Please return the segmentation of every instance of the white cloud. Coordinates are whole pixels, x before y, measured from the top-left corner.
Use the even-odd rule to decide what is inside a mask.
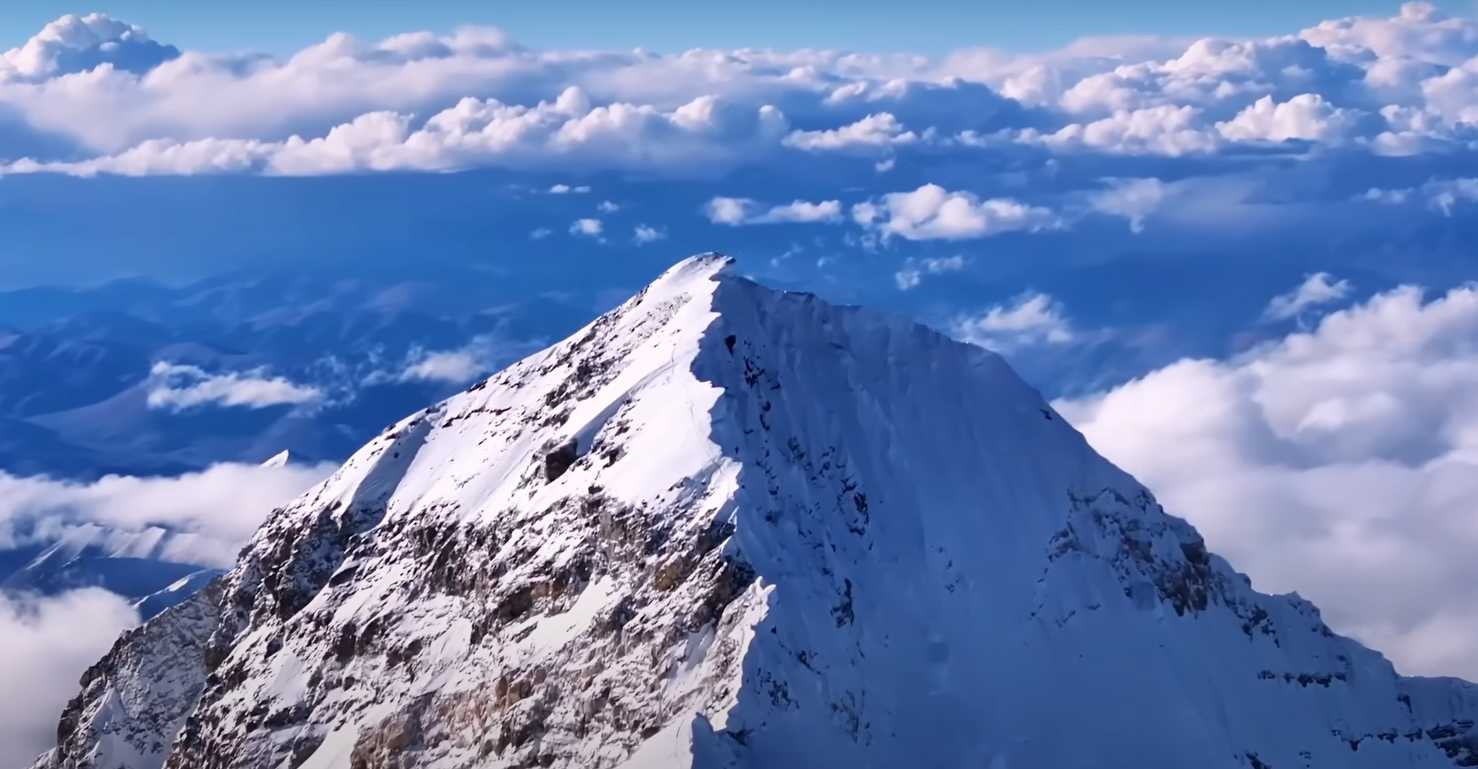
[[[488,365],[472,351],[464,350],[430,352],[403,371],[402,378],[408,381],[435,381],[453,383],[461,383],[471,381],[481,374],[487,373]]]
[[[139,623],[138,615],[125,599],[98,588],[87,588],[49,597],[43,597],[0,591],[0,677],[9,696],[0,699],[0,765],[26,767],[37,755],[55,745],[57,720],[68,700],[74,695],[83,672],[105,654],[121,632]]]
[[[1458,203],[1478,203],[1478,178],[1458,178],[1447,180],[1433,180],[1424,185],[1422,189],[1427,196],[1429,205],[1439,210],[1446,216],[1451,216]]]
[[[1348,296],[1352,288],[1349,281],[1342,279],[1336,280],[1327,272],[1318,272],[1310,275],[1297,287],[1288,293],[1276,296],[1270,301],[1263,314],[1264,320],[1279,321],[1297,317],[1308,309],[1322,305],[1338,302]]]
[[[1089,195],[1089,207],[1100,213],[1121,217],[1128,220],[1131,232],[1138,234],[1143,231],[1146,219],[1156,211],[1166,199],[1168,186],[1158,178],[1112,178],[1103,180],[1109,185],[1107,189]]]
[[[466,97],[419,124],[412,114],[384,110],[363,113],[313,139],[294,135],[282,140],[200,138],[195,140],[149,139],[118,153],[77,161],[20,159],[0,166],[0,174],[61,173],[76,175],[183,175],[242,172],[282,175],[315,175],[372,171],[450,171],[485,166],[517,169],[637,170],[676,174],[712,174],[739,163],[760,148],[775,146],[785,129],[785,117],[768,104],[753,111],[722,104],[712,95],[702,95],[667,112],[650,105],[619,102],[595,106],[579,88],[569,87],[557,99],[527,106]],[[555,184],[550,194],[588,193],[590,187]]]
[[[597,205],[597,209],[599,212],[608,214],[618,212],[620,209],[620,205],[610,200],[603,200]]]
[[[1478,23],[1470,16],[1447,16],[1429,2],[1409,2],[1402,5],[1397,16],[1390,18],[1354,17],[1325,21],[1300,33],[1303,39],[1328,51],[1334,57],[1354,62],[1389,60],[1408,60],[1448,66],[1458,65],[1478,54]]]
[[[271,376],[264,367],[242,372],[209,373],[197,366],[160,361],[151,366],[147,398],[148,408],[178,411],[204,405],[257,409],[283,405],[311,406],[322,402],[325,396],[322,390],[314,386],[298,384],[279,376]]]
[[[590,218],[582,218],[575,221],[570,225],[569,230],[570,234],[578,236],[597,238],[603,233],[604,228],[603,223],[600,219]]]
[[[205,139],[184,143],[161,139],[152,139],[117,154],[78,161],[40,161],[24,158],[0,165],[0,174],[60,173],[85,177],[107,174],[125,176],[173,175],[184,176],[250,172],[263,168],[280,149],[281,145],[253,140],[229,140]]]
[[[554,195],[579,194],[589,193],[592,189],[587,185],[578,185],[574,186],[563,183],[557,183],[548,188],[548,193]]]
[[[633,242],[639,245],[643,245],[665,239],[667,236],[667,232],[663,229],[642,224],[638,224],[634,227],[633,234]]]
[[[1345,137],[1353,126],[1354,116],[1348,111],[1334,107],[1318,94],[1306,93],[1295,96],[1283,103],[1277,103],[1269,96],[1264,96],[1240,112],[1231,120],[1217,124],[1217,129],[1227,140],[1243,142],[1263,141],[1278,142],[1293,140],[1316,141],[1333,141]]]
[[[1450,217],[1459,205],[1478,203],[1478,178],[1464,177],[1448,179],[1432,179],[1417,188],[1382,188],[1372,187],[1359,197],[1360,200],[1385,205],[1403,205],[1416,200],[1423,202],[1431,209]]]
[[[1230,104],[1244,104],[1267,94],[1283,100],[1295,94],[1339,87],[1360,77],[1360,69],[1331,59],[1324,50],[1296,37],[1286,36],[1254,40],[1231,40],[1205,38],[1193,41],[1176,58],[1123,63],[1107,72],[1087,76],[1066,89],[1058,103],[1068,113],[1088,115],[1133,112],[1161,106],[1185,106],[1221,110]]]
[[[1172,512],[1188,517],[1204,533],[1211,548],[1226,555],[1265,591],[1298,591],[1319,604],[1334,629],[1352,634],[1390,655],[1405,673],[1478,676],[1478,609],[1463,586],[1478,583],[1478,524],[1470,504],[1478,493],[1478,290],[1464,286],[1428,302],[1419,289],[1407,287],[1380,294],[1362,304],[1329,314],[1311,331],[1296,333],[1228,360],[1184,360],[1101,394],[1057,405],[1105,455],[1147,482]]]
[[[9,78],[32,81],[86,71],[104,65],[124,71],[145,71],[179,55],[179,50],[152,41],[143,29],[111,18],[107,14],[94,13],[83,16],[65,15],[46,25],[23,45],[0,54],[0,83]]]
[[[790,203],[772,207],[752,220],[752,223],[762,224],[769,223],[795,223],[833,222],[841,220],[841,206],[838,200],[827,200],[814,203],[801,200],[797,200]]]
[[[703,208],[704,213],[711,223],[733,226],[760,224],[828,223],[840,221],[842,214],[841,203],[835,200],[815,202],[796,200],[790,203],[767,207],[749,198],[714,197]]]
[[[1058,220],[1049,210],[1007,198],[981,199],[967,191],[950,191],[936,184],[926,184],[910,192],[889,193],[876,200],[853,205],[852,216],[858,224],[881,233],[884,237],[899,236],[909,240],[954,240],[985,237],[1011,231],[1034,231],[1058,226]]]
[[[1458,124],[1470,127],[1478,123],[1478,98],[1474,98],[1478,90],[1478,56],[1462,65],[1450,68],[1440,75],[1420,81],[1420,90],[1427,109],[1436,114],[1449,124]]]
[[[292,464],[280,467],[225,463],[197,472],[170,477],[107,476],[92,482],[73,482],[37,476],[15,477],[0,471],[0,549],[10,549],[35,541],[51,541],[79,528],[104,527],[121,537],[162,527],[177,533],[167,541],[162,557],[182,562],[224,567],[234,563],[236,552],[272,509],[286,503],[332,471],[329,465],[307,466]]]
[[[968,262],[962,254],[947,257],[942,257],[918,259],[912,258],[907,259],[902,267],[894,275],[896,285],[902,292],[918,287],[926,275],[936,275],[963,270]]]
[[[1004,353],[1032,346],[1070,344],[1078,339],[1062,305],[1048,294],[1028,292],[1016,298],[1009,304],[996,305],[977,315],[958,317],[951,326],[950,331],[958,339]]]
[[[544,227],[540,227],[530,231],[529,238],[532,240],[542,240],[553,234],[553,232],[550,228]]]
[[[714,197],[704,207],[704,212],[711,223],[735,226],[744,224],[755,206],[756,202],[748,199],[725,197]]]
[[[1399,205],[1404,204],[1409,200],[1413,190],[1409,188],[1397,189],[1387,189],[1372,187],[1355,199],[1385,205]]]
[[[1025,129],[1018,134],[1017,140],[1023,143],[1040,145],[1059,151],[1095,150],[1113,154],[1178,156],[1213,152],[1222,145],[1220,138],[1205,125],[1202,110],[1192,106],[1159,105],[1132,110],[1118,110],[1103,118],[1087,123],[1071,123],[1054,132],[1046,133],[1033,129]]]
[[[1218,125],[1238,141],[1334,141],[1385,154],[1411,153],[1454,141],[1478,124],[1478,27],[1472,19],[1445,16],[1426,4],[1408,4],[1396,17],[1335,19],[1296,34],[1246,40],[1127,37],[1087,39],[1046,53],[1015,54],[976,48],[938,60],[916,54],[870,55],[839,51],[691,50],[669,56],[643,51],[535,50],[518,44],[496,28],[465,27],[445,36],[417,31],[370,42],[339,33],[284,57],[180,51],[151,41],[142,29],[100,15],[64,17],[0,59],[0,107],[59,148],[0,168],[6,173],[141,174],[259,173],[316,174],[389,170],[449,171],[486,166],[572,173],[605,170],[712,176],[743,163],[786,162],[782,147],[883,153],[900,144],[929,142],[930,132],[998,131],[1056,152],[1176,155],[1216,153],[1228,143]],[[796,130],[778,104],[804,126],[843,124],[824,130]]]
[[[465,384],[495,371],[529,346],[525,344],[509,344],[494,335],[478,335],[460,348],[445,350],[429,350],[414,348],[408,353],[405,367],[394,377],[398,382],[438,382],[450,384]]]
[[[809,151],[830,151],[860,149],[878,149],[913,143],[919,138],[914,132],[905,130],[903,126],[892,113],[882,112],[869,115],[853,123],[836,129],[811,131],[793,131],[782,141],[786,146]]]

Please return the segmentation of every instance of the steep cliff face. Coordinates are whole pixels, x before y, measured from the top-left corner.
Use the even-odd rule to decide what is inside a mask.
[[[728,273],[725,258],[691,258],[570,339],[386,430],[321,485],[272,517],[218,584],[126,637],[90,675],[63,723],[63,745],[40,766],[110,769],[472,767],[1447,767],[1478,764],[1478,689],[1461,681],[1401,679],[1381,656],[1331,632],[1303,599],[1261,595],[1137,483],[1098,455],[996,356],[899,320],[766,289]],[[150,735],[177,732],[170,748],[102,762],[86,757],[88,736],[141,719]],[[150,673],[129,660],[180,657],[179,685],[138,686]],[[113,691],[144,689],[125,717],[74,717],[101,711]],[[187,718],[178,703],[198,689]]]
[[[127,631],[104,658],[87,670],[81,680],[81,691],[68,705],[58,726],[58,746],[37,760],[38,769],[85,767],[89,769],[128,769],[161,766],[187,715],[193,710],[206,681],[205,645],[218,624],[219,584],[208,585],[140,627]]]

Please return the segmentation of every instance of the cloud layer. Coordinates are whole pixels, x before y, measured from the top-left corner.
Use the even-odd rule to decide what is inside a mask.
[[[1148,483],[1171,511],[1187,517],[1262,590],[1300,592],[1322,606],[1332,626],[1385,651],[1405,673],[1478,676],[1478,611],[1467,587],[1478,583],[1478,521],[1471,501],[1478,498],[1478,347],[1478,287],[1468,286],[1431,298],[1415,287],[1400,287],[1325,316],[1312,330],[1293,333],[1226,360],[1186,359],[1098,395],[1056,404],[1101,452]],[[1321,274],[1269,307],[1281,317],[1346,293],[1347,288]]]
[[[0,471],[0,550],[54,540],[79,527],[103,527],[123,537],[161,527],[175,533],[161,557],[179,562],[221,567],[233,565],[237,551],[273,509],[284,504],[329,474],[331,466],[220,464],[203,471],[170,477],[107,476],[90,483],[56,480],[40,476],[16,477]]]
[[[37,755],[55,745],[57,717],[75,692],[82,673],[109,649],[120,632],[139,623],[137,613],[125,599],[101,589],[88,588],[46,598],[0,591],[0,677],[9,696],[0,699],[0,764],[13,767],[28,766]]]
[[[531,50],[493,28],[462,28],[444,36],[419,31],[370,42],[339,33],[284,58],[181,50],[152,41],[142,28],[99,14],[63,17],[0,58],[0,105],[38,135],[70,142],[71,150],[44,156],[0,158],[5,173],[152,174],[246,173],[315,174],[395,170],[453,170],[476,167],[711,175],[739,166],[797,162],[797,156],[845,155],[889,170],[894,153],[914,156],[977,147],[1037,147],[1051,152],[1180,157],[1260,150],[1301,155],[1320,145],[1390,156],[1469,149],[1478,136],[1478,21],[1446,16],[1427,3],[1409,3],[1395,16],[1338,18],[1290,35],[1250,40],[1088,40],[1048,53],[1008,54],[988,49],[960,51],[941,58],[828,51],[695,50],[667,55],[645,52]]]

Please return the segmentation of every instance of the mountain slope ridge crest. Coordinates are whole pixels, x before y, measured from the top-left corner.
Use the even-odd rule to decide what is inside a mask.
[[[991,766],[1447,767],[1475,759],[1478,689],[1453,679],[1401,679],[1383,657],[1333,633],[1306,600],[1258,594],[1183,521],[1165,514],[1146,489],[1100,456],[997,356],[906,321],[764,288],[737,275],[731,259],[710,253],[679,262],[632,299],[562,342],[390,427],[320,485],[270,518],[222,580],[144,627],[182,626],[177,646],[197,659],[168,691],[123,713],[107,704],[121,691],[140,692],[137,661],[167,658],[175,650],[138,631],[120,641],[63,716],[62,742],[37,767],[344,767],[614,767]]]

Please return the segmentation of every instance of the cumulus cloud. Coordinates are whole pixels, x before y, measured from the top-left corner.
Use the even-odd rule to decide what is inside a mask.
[[[106,14],[94,13],[83,16],[65,15],[46,25],[23,45],[0,54],[0,83],[7,79],[34,81],[91,70],[104,65],[120,71],[142,73],[180,55],[179,49],[152,41],[142,28],[113,19]]]
[[[950,331],[958,339],[1003,353],[1007,353],[1027,347],[1045,345],[1065,345],[1075,342],[1078,338],[1061,303],[1045,293],[1027,292],[1008,303],[994,306],[979,314],[959,317],[951,324]]]
[[[1248,102],[1265,95],[1282,99],[1313,90],[1338,88],[1361,77],[1360,68],[1331,59],[1324,50],[1296,37],[1286,36],[1259,40],[1228,40],[1205,38],[1192,42],[1177,58],[1123,64],[1105,72],[1084,77],[1064,92],[1058,103],[1068,112],[1085,115],[1135,111],[1153,107],[1172,105],[1218,108],[1227,103]]]
[[[603,233],[604,227],[603,223],[600,219],[590,218],[582,218],[575,221],[570,225],[569,230],[571,235],[594,238],[598,238]]]
[[[734,226],[762,224],[830,223],[840,221],[842,217],[841,203],[836,200],[813,202],[797,200],[787,204],[767,206],[749,198],[714,197],[705,205],[703,211],[711,223]]]
[[[908,291],[920,285],[925,276],[962,271],[968,263],[965,257],[957,254],[952,256],[920,259],[908,258],[904,264],[894,275],[896,285],[900,291]]]
[[[1372,60],[1400,60],[1447,66],[1459,65],[1478,54],[1478,24],[1471,17],[1447,16],[1430,2],[1408,2],[1401,6],[1397,15],[1390,18],[1354,17],[1325,21],[1300,33],[1302,39],[1329,52],[1332,57],[1357,63]]]
[[[892,113],[883,112],[869,115],[853,123],[836,129],[809,131],[794,131],[787,135],[783,141],[786,146],[809,151],[830,151],[863,149],[874,150],[912,143],[920,139],[913,131],[907,131]]]
[[[4,173],[143,174],[245,173],[314,174],[401,170],[450,171],[483,166],[574,173],[608,170],[710,176],[746,163],[785,163],[799,151],[875,155],[936,148],[936,136],[998,136],[1060,152],[1178,156],[1207,155],[1244,142],[1333,142],[1386,154],[1408,154],[1470,142],[1478,119],[1478,23],[1444,15],[1429,4],[1409,4],[1391,18],[1354,17],[1329,21],[1298,33],[1259,39],[1094,38],[1046,53],[1012,54],[976,48],[937,60],[914,54],[868,55],[837,51],[692,50],[666,56],[645,51],[542,51],[526,48],[495,28],[465,27],[445,36],[417,31],[370,42],[339,33],[284,57],[180,51],[151,41],[142,29],[101,15],[63,17],[0,59],[0,105],[38,135],[72,144],[32,158],[5,158]],[[570,193],[587,185],[563,182]]]
[[[0,698],[0,764],[16,767],[28,766],[37,755],[55,745],[57,718],[76,690],[83,672],[106,652],[121,632],[139,623],[138,614],[125,599],[101,589],[89,588],[47,597],[0,591],[0,675],[10,696]]]
[[[152,174],[231,173],[313,174],[391,170],[447,171],[484,166],[576,172],[603,170],[712,175],[744,162],[784,162],[783,148],[877,154],[935,145],[932,136],[999,134],[1056,151],[1178,156],[1208,154],[1239,142],[1337,142],[1397,155],[1460,141],[1478,122],[1478,23],[1411,3],[1391,18],[1354,17],[1329,21],[1298,33],[1253,40],[1093,38],[1047,53],[1011,54],[976,48],[938,60],[911,54],[881,56],[834,51],[691,50],[667,56],[643,51],[538,51],[520,45],[495,28],[465,27],[445,36],[417,31],[370,42],[339,33],[284,57],[180,51],[150,40],[142,29],[101,15],[63,17],[0,59],[0,104],[38,134],[74,144],[46,156],[8,160],[3,172]]]
[[[633,242],[638,245],[643,245],[665,239],[668,235],[664,229],[643,224],[637,224],[633,230]]]
[[[1463,587],[1478,582],[1478,529],[1470,505],[1478,491],[1478,289],[1468,285],[1431,299],[1415,287],[1398,288],[1324,317],[1313,330],[1296,332],[1227,360],[1186,359],[1101,394],[1056,404],[1101,452],[1148,483],[1172,512],[1188,517],[1205,534],[1209,545],[1251,575],[1260,590],[1299,591],[1320,605],[1331,625],[1384,651],[1407,673],[1478,676],[1478,610]]]
[[[1293,97],[1282,103],[1277,103],[1269,96],[1264,96],[1240,112],[1231,120],[1217,124],[1217,130],[1226,138],[1233,141],[1257,141],[1280,142],[1291,140],[1316,141],[1333,141],[1343,138],[1353,126],[1354,117],[1349,111],[1334,107],[1318,94],[1304,93]]]
[[[548,193],[554,195],[581,194],[590,193],[591,187],[587,185],[571,185],[563,183],[557,183],[548,188]]]
[[[16,477],[0,471],[0,549],[13,549],[33,542],[52,541],[82,529],[121,543],[143,532],[167,530],[175,534],[164,541],[162,559],[220,567],[230,566],[243,543],[274,507],[281,506],[329,474],[333,467],[290,464],[279,467],[225,463],[201,471],[170,477],[106,476],[90,483],[67,481],[38,476]]]
[[[149,139],[115,154],[74,161],[24,158],[0,166],[0,174],[61,173],[76,175],[186,175],[251,171],[277,175],[316,175],[373,171],[450,171],[486,166],[516,169],[640,170],[684,174],[713,174],[735,165],[756,147],[776,144],[786,128],[785,117],[769,104],[752,111],[723,104],[711,95],[702,95],[667,112],[650,105],[621,102],[595,105],[581,89],[569,86],[556,99],[529,106],[468,97],[420,122],[411,114],[384,110],[364,113],[311,139],[294,134],[283,140],[201,138],[193,140]],[[590,187],[555,184],[550,194],[587,192]]]
[[[985,237],[1011,231],[1034,231],[1058,226],[1058,220],[1048,209],[1030,205],[1008,198],[982,199],[968,191],[950,191],[936,184],[926,184],[910,192],[889,193],[878,199],[857,204],[852,207],[853,220],[862,226],[880,233],[884,237],[899,236],[909,240],[955,240]]]
[[[1177,156],[1213,152],[1222,146],[1222,140],[1206,125],[1201,109],[1188,105],[1160,105],[1131,110],[1118,110],[1105,117],[1086,123],[1071,123],[1053,132],[1045,132],[1032,128],[1021,130],[1016,139],[1022,143],[1040,145],[1058,151],[1096,151],[1114,154]]]
[[[1297,317],[1310,308],[1337,302],[1348,296],[1353,287],[1348,280],[1340,279],[1336,280],[1327,272],[1317,272],[1308,276],[1303,283],[1288,293],[1276,296],[1271,299],[1263,314],[1264,320],[1279,321]]]
[[[160,361],[151,366],[147,397],[148,408],[178,411],[205,405],[256,409],[284,405],[311,406],[322,402],[325,396],[322,390],[314,386],[298,384],[279,376],[271,376],[265,367],[242,372],[210,373],[197,366]]]

